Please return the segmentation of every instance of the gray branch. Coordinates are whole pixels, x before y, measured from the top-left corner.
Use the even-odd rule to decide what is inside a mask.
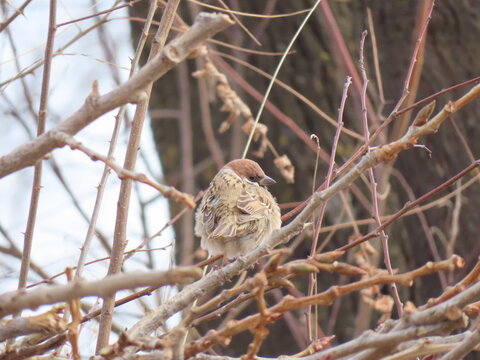
[[[158,79],[189,55],[206,40],[229,26],[233,23],[228,16],[220,14],[200,13],[197,17],[194,24],[182,35],[165,46],[160,53],[150,61],[136,74],[123,84],[104,95],[98,95],[97,83],[94,83],[92,92],[85,101],[84,105],[68,118],[47,132],[33,140],[18,147],[0,158],[0,179],[14,172],[34,164],[56,148],[62,147],[67,144],[54,135],[58,132],[63,132],[70,135],[74,135],[102,115],[126,103],[135,103],[144,96],[144,88]]]
[[[119,290],[145,286],[155,286],[157,287],[170,284],[184,284],[189,283],[201,277],[202,273],[201,269],[194,267],[178,267],[168,271],[135,272],[127,274],[121,274],[109,276],[101,280],[88,282],[81,280],[76,280],[64,285],[45,285],[33,290],[20,290],[7,293],[0,296],[0,318],[24,309],[35,309],[42,305],[68,301],[89,296],[93,296],[104,297],[112,295]]]

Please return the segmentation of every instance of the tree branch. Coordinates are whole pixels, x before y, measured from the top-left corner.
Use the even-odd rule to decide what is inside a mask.
[[[22,290],[6,293],[0,296],[0,318],[26,308],[35,309],[41,305],[67,301],[88,296],[94,296],[103,297],[110,296],[118,290],[127,289],[143,286],[160,286],[172,284],[186,284],[200,278],[202,274],[202,270],[196,267],[178,267],[168,271],[137,272],[109,276],[102,280],[87,282],[80,280],[73,281],[66,285],[56,285],[44,286],[30,291]]]
[[[182,35],[164,47],[162,51],[149,62],[135,75],[122,85],[104,95],[99,95],[97,87],[93,85],[93,90],[86,100],[84,105],[68,118],[38,138],[18,147],[6,155],[0,157],[0,179],[23,168],[34,165],[36,161],[42,158],[56,148],[66,145],[54,137],[56,132],[64,132],[70,135],[74,135],[102,115],[121,105],[131,102],[135,103],[142,98],[144,88],[153,81],[156,81],[195,50],[202,42],[231,25],[232,21],[225,15],[200,13],[191,28]]]

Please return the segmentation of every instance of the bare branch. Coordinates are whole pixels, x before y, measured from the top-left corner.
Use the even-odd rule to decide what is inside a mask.
[[[67,325],[63,317],[58,314],[58,309],[55,309],[39,315],[28,317],[18,317],[8,320],[0,322],[0,342],[10,338],[13,338],[22,335],[37,333],[58,333],[66,330]]]
[[[226,15],[210,14],[201,13],[188,31],[164,47],[160,53],[149,62],[127,82],[104,95],[100,95],[95,90],[90,94],[84,105],[68,118],[38,138],[18,147],[6,155],[0,157],[0,178],[26,167],[30,166],[56,148],[64,146],[64,144],[55,139],[55,132],[64,132],[70,135],[74,135],[100,116],[112,110],[121,105],[131,102],[135,103],[142,98],[144,88],[153,81],[157,80],[177,64],[182,61],[204,41],[232,24],[231,20]]]
[[[99,153],[85,146],[80,142],[76,140],[71,136],[67,134],[58,132],[54,136],[65,142],[72,149],[78,149],[90,157],[94,161],[98,160],[104,163],[114,170],[118,177],[122,179],[127,178],[143,183],[150,186],[159,191],[162,195],[175,201],[183,203],[190,208],[195,208],[195,203],[192,195],[181,192],[173,187],[160,184],[149,178],[144,173],[137,173],[125,169],[118,164],[112,159],[102,155]]]
[[[410,127],[405,136],[398,140],[373,150],[364,156],[356,166],[325,190],[314,193],[308,205],[289,224],[274,232],[262,245],[244,257],[239,258],[233,263],[219,270],[212,272],[199,281],[187,287],[153,312],[142,319],[129,330],[129,335],[134,338],[148,335],[157,328],[173,314],[183,309],[190,304],[197,298],[223,284],[230,279],[253,265],[264,255],[277,246],[287,242],[294,236],[303,230],[304,224],[308,222],[314,212],[324,202],[339,192],[347,188],[364,172],[369,168],[375,166],[396,156],[400,151],[411,148],[417,140],[420,134],[425,135],[432,133],[431,125],[432,121],[436,124],[435,131],[448,114],[444,110],[430,121],[421,127]],[[457,101],[448,106],[449,114],[460,108],[480,94],[480,85],[477,85],[467,94]],[[344,247],[350,248],[356,241]],[[475,163],[475,167],[480,164]]]
[[[87,282],[80,280],[76,280],[66,285],[57,285],[43,286],[33,290],[22,290],[6,293],[0,296],[0,318],[25,308],[36,309],[41,305],[67,301],[88,296],[94,296],[103,297],[110,296],[118,290],[127,289],[143,286],[161,286],[171,284],[184,284],[189,283],[201,277],[203,271],[196,267],[178,267],[168,271],[137,272],[109,276],[102,280]]]

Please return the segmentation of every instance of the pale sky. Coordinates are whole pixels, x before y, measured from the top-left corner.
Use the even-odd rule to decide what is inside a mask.
[[[47,162],[44,162],[42,187],[33,244],[32,259],[50,275],[63,271],[68,266],[76,265],[88,225],[73,205],[70,198]],[[86,36],[53,60],[47,129],[69,116],[81,106],[90,91],[92,82],[97,78],[101,94],[115,87],[95,30]],[[33,166],[0,180],[0,225],[6,229],[19,248],[23,247],[23,232],[25,231],[33,176]],[[9,27],[12,32],[21,68],[27,67],[43,57],[48,21],[48,0],[33,1],[25,10],[25,16],[18,17]],[[84,210],[90,218],[104,164],[93,162],[81,152],[64,148],[53,151],[53,155]],[[17,146],[29,140],[27,133],[11,113],[7,100],[13,103],[32,133],[36,133],[36,127],[28,110],[20,82],[16,81],[0,89],[0,107],[2,118],[0,122],[0,155],[6,154]],[[119,19],[107,23],[106,30],[115,52],[116,60],[123,82],[127,77],[133,50],[130,43],[130,31],[128,19]],[[106,155],[113,127],[115,111],[104,116],[79,133],[75,139]],[[113,232],[120,181],[113,172],[109,178],[97,227],[110,238]],[[141,148],[154,174],[150,174],[140,158],[136,170],[161,181],[161,169],[152,139],[149,120],[145,122]],[[0,292],[16,289],[20,262],[0,252]],[[146,209],[146,224],[150,234],[154,233],[168,221],[169,214],[166,201],[158,197]],[[6,81],[17,73],[10,44],[4,31],[0,35],[0,82]],[[127,249],[133,248],[143,240],[143,232],[140,220],[138,196],[132,197],[127,236],[129,241]],[[92,13],[86,1],[59,1],[57,23],[85,16]],[[90,20],[58,28],[54,49],[64,44],[77,34],[80,29],[84,29],[94,23]],[[42,72],[41,66],[33,75],[24,77],[34,99],[34,110],[38,111]],[[141,314],[137,305],[122,306],[123,315],[121,326],[127,327],[135,322]],[[85,279],[97,279],[105,276],[108,263],[104,262],[86,267],[84,274]],[[86,345],[84,355],[91,353],[96,333],[86,329],[82,334],[81,342]],[[170,250],[153,252],[157,269],[167,266],[170,258]],[[126,270],[144,269],[143,261],[146,255],[142,253],[127,261]],[[173,238],[173,230],[169,229],[152,243],[153,248],[170,244]],[[114,157],[122,165],[127,135],[124,128]],[[140,197],[144,201],[154,198],[158,193],[147,185],[139,184]],[[88,260],[108,256],[95,238]],[[127,17],[126,9],[116,11],[112,18]],[[100,1],[101,10],[112,7],[113,1]],[[40,280],[36,273],[30,272],[29,284]],[[9,246],[4,237],[0,235],[0,245]],[[12,1],[13,6],[18,6],[21,1]],[[151,297],[146,300],[153,304],[155,300]],[[63,275],[57,281],[66,282]],[[89,303],[94,303],[95,298],[88,298]],[[128,110],[132,114],[133,106]]]

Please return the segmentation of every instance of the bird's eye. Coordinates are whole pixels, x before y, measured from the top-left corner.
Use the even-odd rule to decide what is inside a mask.
[[[254,181],[256,180],[254,176],[250,176],[249,179],[249,180],[253,182]]]

